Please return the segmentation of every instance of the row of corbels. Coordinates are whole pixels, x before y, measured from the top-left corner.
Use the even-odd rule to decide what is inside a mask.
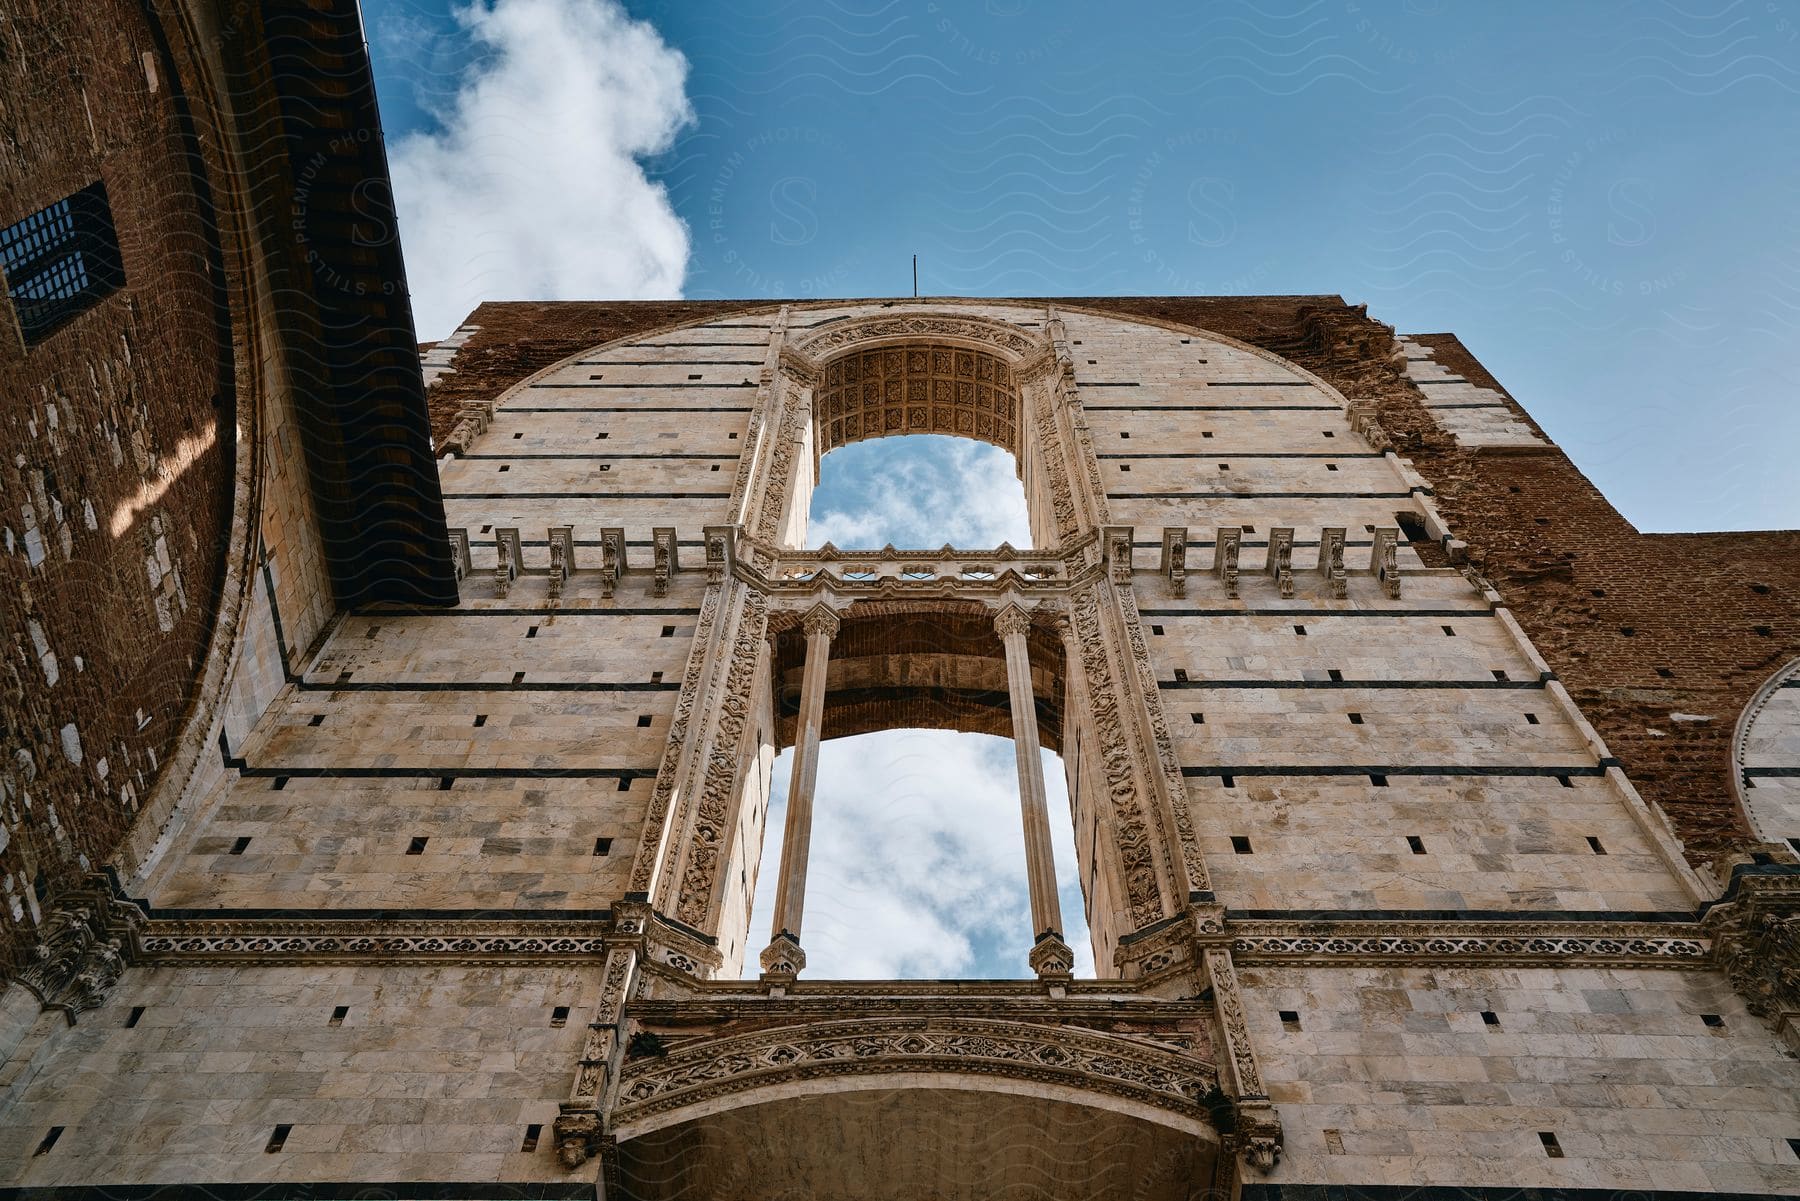
[[[1345,527],[1322,527],[1316,572],[1324,581],[1326,595],[1333,599],[1347,599],[1349,570],[1346,565],[1347,531]],[[1373,531],[1370,557],[1362,573],[1374,576],[1390,599],[1399,599],[1402,587],[1397,553],[1401,537],[1398,527],[1381,527]],[[1271,527],[1262,572],[1275,580],[1281,598],[1291,598],[1295,592],[1293,557],[1296,530],[1292,527]],[[1238,599],[1243,530],[1234,526],[1215,529],[1215,554],[1209,571],[1219,579],[1228,598]],[[1168,580],[1172,596],[1185,598],[1187,587],[1189,530],[1185,527],[1164,527],[1159,571]],[[1104,545],[1115,582],[1130,582],[1133,528],[1120,526],[1106,528]]]
[[[674,527],[653,527],[649,564],[632,564],[630,548],[622,526],[601,529],[597,565],[586,569],[579,564],[574,526],[564,525],[548,527],[549,562],[545,568],[526,568],[520,531],[516,526],[495,528],[496,560],[491,572],[496,594],[505,597],[520,576],[542,574],[548,577],[550,599],[560,598],[567,580],[580,569],[599,575],[602,598],[613,598],[619,579],[628,574],[649,572],[653,596],[666,596],[671,579],[683,569],[678,539]],[[721,582],[734,554],[735,532],[732,527],[709,526],[704,529],[704,565],[710,583]],[[448,530],[450,556],[458,584],[474,572],[468,529],[460,527]]]

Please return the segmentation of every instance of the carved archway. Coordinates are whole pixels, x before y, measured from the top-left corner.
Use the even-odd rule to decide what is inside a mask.
[[[937,433],[983,440],[1013,454],[1025,490],[1035,546],[1062,545],[1105,523],[1105,507],[1097,479],[1081,455],[1085,427],[1079,413],[1059,403],[1064,366],[1053,340],[1002,321],[960,313],[925,312],[854,317],[783,343],[761,425],[775,435],[758,503],[746,506],[750,536],[771,544],[799,546],[820,457],[835,447],[882,436]],[[810,461],[810,474],[797,468]]]

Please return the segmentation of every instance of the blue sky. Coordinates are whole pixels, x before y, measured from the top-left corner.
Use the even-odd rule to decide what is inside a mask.
[[[1800,4],[1793,0],[1612,0],[1602,3],[1309,0],[1101,4],[1039,0],[858,0],[846,3],[571,0],[364,0],[421,338],[443,337],[479,299],[896,295],[911,291],[914,252],[924,295],[1338,293],[1406,332],[1456,331],[1632,521],[1647,531],[1800,526]],[[939,544],[974,512],[968,543],[1015,528],[1020,510],[1005,456],[905,438],[834,451],[815,501],[815,541]],[[964,958],[937,971],[994,971],[1013,954],[970,925]],[[827,745],[848,764],[901,753],[892,743]],[[1006,773],[1005,757],[944,742],[941,755]],[[876,804],[831,764],[852,813]],[[979,479],[980,504],[945,503],[964,479]],[[856,862],[830,869],[850,889]]]

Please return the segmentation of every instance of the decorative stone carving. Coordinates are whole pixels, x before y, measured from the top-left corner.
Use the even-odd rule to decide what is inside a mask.
[[[1132,921],[1139,927],[1149,925],[1164,916],[1150,825],[1137,785],[1123,716],[1106,658],[1098,599],[1092,587],[1074,597],[1070,614],[1073,648],[1071,657],[1080,661],[1109,798]]]
[[[630,1060],[624,1066],[614,1121],[620,1124],[699,1105],[732,1093],[814,1079],[907,1072],[950,1072],[1070,1086],[1152,1105],[1192,1117],[1207,1116],[1200,1100],[1218,1081],[1213,1066],[1181,1051],[1157,1049],[1142,1038],[1123,1038],[1085,1029],[979,1018],[861,1017],[853,1020],[811,1021],[800,1027],[782,1025],[728,1037],[684,1043],[661,1056]]]
[[[1292,566],[1294,531],[1291,527],[1272,527],[1269,531],[1269,543],[1265,566],[1266,572],[1277,581],[1280,598],[1291,598],[1294,594],[1294,584]]]
[[[1024,635],[1028,634],[1032,625],[1031,614],[1015,604],[1008,603],[994,618],[994,628],[999,637],[1003,639],[1015,634]]]
[[[1228,599],[1237,599],[1239,595],[1239,561],[1242,534],[1241,527],[1218,527],[1215,532],[1215,542],[1214,573],[1219,577]]]
[[[753,532],[762,541],[772,544],[778,541],[783,515],[792,494],[797,452],[804,440],[806,427],[813,417],[806,393],[783,397],[781,424],[770,448],[768,466],[762,488],[761,504]],[[787,391],[794,392],[798,382],[790,379]]]
[[[504,597],[508,595],[512,584],[524,571],[520,531],[516,528],[499,528],[495,530],[497,558],[493,576],[497,595]]]
[[[1382,585],[1386,596],[1398,600],[1401,596],[1401,581],[1397,551],[1400,533],[1397,527],[1381,527],[1374,530],[1369,570]]]
[[[551,526],[547,533],[550,556],[550,572],[549,595],[551,599],[559,599],[568,578],[576,569],[575,540],[572,526]]]
[[[707,576],[709,585],[719,585],[731,569],[734,556],[735,526],[705,526],[703,532]]]
[[[1134,529],[1129,526],[1106,526],[1103,531],[1103,551],[1111,580],[1117,586],[1129,588],[1131,579]]]
[[[736,796],[739,771],[743,756],[742,737],[751,702],[750,693],[760,658],[767,617],[767,599],[759,592],[751,591],[746,594],[710,748],[689,843],[677,915],[680,920],[698,928],[710,920],[710,908],[720,856],[735,816],[730,807]]]
[[[772,939],[769,945],[760,954],[760,964],[765,978],[792,980],[805,968],[806,957],[797,940],[788,931],[783,931]]]
[[[814,407],[818,423],[817,451],[820,455],[839,446],[888,435],[933,433],[963,436],[990,442],[1019,457],[1020,396],[1011,367],[1004,358],[986,351],[947,345],[909,344],[851,350],[825,364]]]
[[[1028,963],[1039,979],[1072,979],[1074,963],[1074,953],[1063,939],[1052,933],[1047,933],[1039,936],[1028,956]]]
[[[793,345],[798,352],[820,361],[834,351],[860,343],[891,341],[928,341],[934,338],[946,338],[987,345],[1020,360],[1045,349],[1044,343],[1016,328],[1000,321],[939,313],[909,313],[904,315],[862,317],[835,323],[808,337],[795,339]]]
[[[624,532],[622,528],[604,528],[601,534],[600,570],[602,597],[609,599],[614,597],[618,580],[627,571],[627,553]]]
[[[454,575],[458,585],[472,574],[472,564],[469,535],[466,527],[457,527],[448,529],[448,544]]]
[[[1344,559],[1345,555],[1346,531],[1345,527],[1325,527],[1321,532],[1318,571],[1325,578],[1328,597],[1335,599],[1347,599],[1347,578]]]
[[[1282,1135],[1278,1115],[1267,1097],[1250,1036],[1230,950],[1208,947],[1202,954],[1224,1042],[1227,1092],[1234,1098],[1236,1147],[1252,1170],[1264,1173],[1272,1170],[1280,1153]]]
[[[1346,922],[1320,923],[1230,922],[1234,958],[1241,963],[1292,962],[1321,964],[1446,965],[1583,963],[1599,966],[1669,966],[1671,960],[1695,967],[1706,965],[1711,944],[1699,929],[1689,924],[1589,923]]]
[[[1800,1052],[1800,875],[1776,867],[1739,869],[1726,896],[1735,898],[1712,908],[1705,923],[1713,935],[1717,963],[1752,1013],[1768,1021],[1792,1049]]]
[[[141,910],[112,898],[98,882],[95,886],[69,896],[49,912],[15,978],[36,996],[45,1009],[62,1011],[72,1023],[76,1015],[98,1007],[122,974],[133,949],[135,930],[142,920]]]
[[[664,853],[663,843],[672,815],[674,793],[698,700],[702,690],[702,682],[724,589],[721,585],[706,590],[656,781],[648,807],[644,829],[652,834],[641,843],[634,861],[628,892],[647,897],[655,880],[656,866]]]
[[[599,1152],[603,1128],[601,1116],[595,1109],[572,1107],[565,1102],[562,1111],[554,1121],[553,1134],[557,1155],[564,1168],[571,1171],[579,1167],[588,1159]]]
[[[679,567],[679,561],[676,531],[670,527],[654,527],[653,532],[653,596],[666,597],[671,578]]]
[[[1184,598],[1186,594],[1187,527],[1166,527],[1163,531],[1161,557],[1159,569],[1168,581],[1171,595],[1177,598]]]
[[[806,635],[810,637],[822,635],[828,639],[835,639],[840,632],[841,622],[838,613],[828,605],[818,604],[809,609],[802,619],[802,627]]]

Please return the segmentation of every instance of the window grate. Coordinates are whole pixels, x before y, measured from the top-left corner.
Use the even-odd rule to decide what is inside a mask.
[[[124,285],[123,266],[104,183],[97,182],[0,230],[0,267],[27,346],[35,344]]]

